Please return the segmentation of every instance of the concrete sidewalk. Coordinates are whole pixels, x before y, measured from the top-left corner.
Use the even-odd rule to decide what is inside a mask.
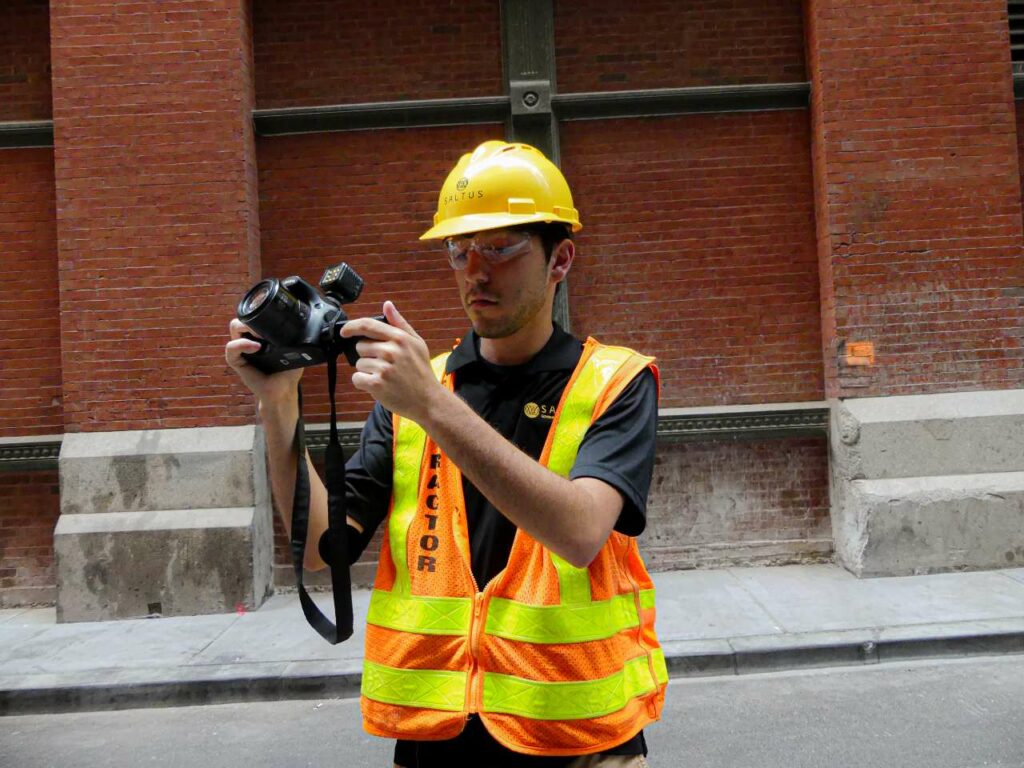
[[[918,657],[1024,652],[1024,569],[859,580],[834,564],[656,573],[658,629],[672,676],[752,673],[809,666],[874,663]],[[370,593],[362,591],[355,594],[356,634],[340,646],[330,646],[305,624],[296,594],[277,595],[254,613],[70,624],[56,624],[54,608],[0,610],[0,714],[179,705],[262,699],[357,696],[363,652],[363,626]],[[330,615],[330,595],[319,594],[316,601]]]

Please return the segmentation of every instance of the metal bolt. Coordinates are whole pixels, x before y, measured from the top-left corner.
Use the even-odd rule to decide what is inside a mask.
[[[536,92],[532,91],[528,91],[523,94],[522,100],[525,106],[530,107],[535,107],[539,102],[539,96]]]

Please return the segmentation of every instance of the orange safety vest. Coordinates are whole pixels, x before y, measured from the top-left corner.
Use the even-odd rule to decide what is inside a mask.
[[[614,531],[588,568],[576,568],[518,529],[506,567],[480,591],[473,578],[460,470],[444,456],[416,422],[394,416],[394,470],[391,506],[368,614],[361,703],[366,732],[384,737],[420,740],[449,739],[461,732],[470,713],[477,713],[496,740],[514,751],[538,755],[570,755],[600,752],[624,742],[660,715],[668,676],[664,657],[654,631],[654,588],[633,538]],[[658,375],[652,359],[624,348],[604,346],[589,338],[555,413],[539,463],[567,478],[586,431],[640,372],[649,367]],[[449,390],[454,390],[454,376],[444,371],[447,354],[433,360],[434,372]]]

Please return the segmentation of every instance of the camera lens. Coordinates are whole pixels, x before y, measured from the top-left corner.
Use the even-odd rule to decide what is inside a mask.
[[[256,284],[248,291],[239,303],[237,309],[237,317],[255,332],[268,341],[280,346],[289,346],[302,338],[305,324],[310,315],[309,306],[295,297],[279,279],[267,279]]]
[[[272,295],[274,287],[273,282],[268,279],[259,283],[250,290],[243,299],[238,310],[240,315],[249,315],[259,310]]]

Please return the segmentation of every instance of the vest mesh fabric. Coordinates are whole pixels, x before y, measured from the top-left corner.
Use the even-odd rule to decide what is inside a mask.
[[[588,569],[573,568],[519,529],[505,569],[479,594],[473,588],[460,472],[417,427],[395,417],[396,462],[417,463],[420,468],[415,504],[408,490],[395,495],[386,543],[392,557],[382,555],[369,615],[362,704],[366,731],[384,736],[424,740],[450,738],[462,730],[467,713],[479,712],[484,725],[499,742],[518,752],[541,755],[587,754],[614,747],[659,716],[668,675],[654,631],[653,587],[633,539],[614,532]],[[587,428],[639,372],[652,365],[652,360],[620,348],[601,347],[591,338],[558,406],[541,463],[554,462],[566,476]],[[443,375],[443,357],[434,361],[435,371],[449,389],[455,388],[451,375]]]

